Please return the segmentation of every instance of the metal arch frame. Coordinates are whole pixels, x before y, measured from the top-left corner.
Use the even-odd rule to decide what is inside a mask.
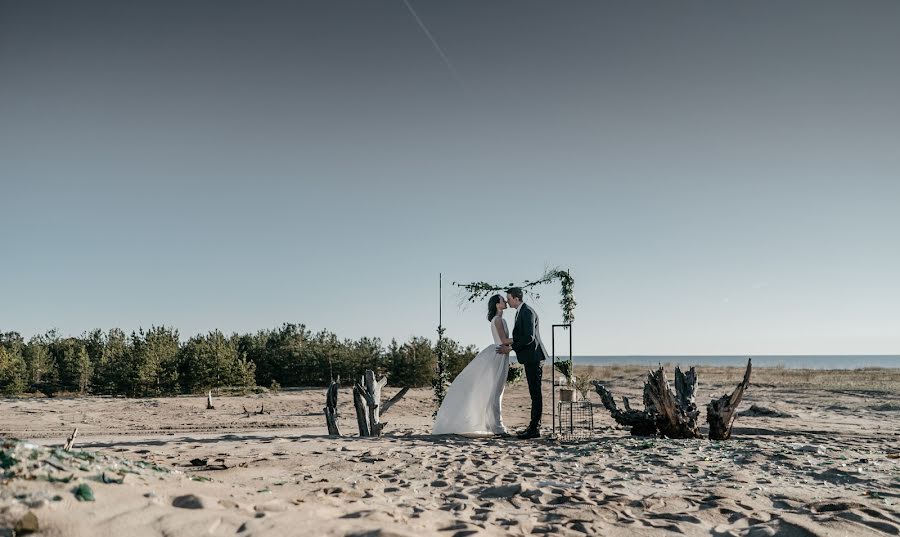
[[[558,419],[556,405],[556,392],[557,388],[555,382],[555,365],[556,361],[555,340],[556,328],[562,328],[568,331],[569,335],[569,360],[572,361],[572,323],[565,324],[553,324],[551,334],[552,346],[551,369],[551,382],[552,404],[552,431],[551,436],[555,437],[557,434],[557,423]],[[562,432],[562,425],[560,418],[559,429],[560,435]]]

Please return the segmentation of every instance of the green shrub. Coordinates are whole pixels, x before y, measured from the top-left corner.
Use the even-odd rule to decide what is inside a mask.
[[[390,386],[429,387],[435,377],[436,357],[433,342],[426,338],[414,337],[402,344],[394,340],[386,348],[378,338],[339,339],[336,334],[324,330],[314,334],[302,324],[285,323],[278,328],[228,336],[216,331],[181,342],[178,331],[167,327],[152,327],[127,334],[115,328],[108,331],[94,330],[79,337],[62,337],[54,330],[31,338],[27,343],[16,332],[0,333],[0,392],[13,396],[29,389],[51,395],[56,392],[105,394],[138,397],[204,392],[209,389],[233,388],[240,391],[266,385],[275,393],[284,386],[324,386],[338,376],[346,382],[359,380],[366,369],[372,369],[378,376],[387,375]],[[476,355],[477,349],[444,338],[449,380],[453,379]]]

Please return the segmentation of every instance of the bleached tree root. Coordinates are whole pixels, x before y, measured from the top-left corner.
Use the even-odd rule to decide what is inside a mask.
[[[736,411],[738,406],[742,399],[744,393],[749,386],[752,367],[752,360],[748,359],[746,370],[743,379],[736,387],[730,395],[724,395],[718,399],[713,399],[707,406],[707,420],[709,424],[709,439],[714,440],[728,440],[731,436],[733,423],[736,416]]]
[[[700,438],[699,421],[700,412],[696,404],[696,391],[699,380],[694,366],[684,373],[679,366],[675,370],[675,390],[673,391],[666,377],[664,369],[661,365],[656,371],[649,372],[643,390],[644,410],[631,409],[628,398],[622,397],[624,410],[619,409],[611,392],[598,381],[592,382],[604,406],[619,425],[629,427],[633,436],[661,436],[669,438]],[[707,420],[709,424],[709,439],[724,440],[730,438],[736,410],[749,384],[752,363],[749,359],[743,380],[731,394],[711,401],[707,406]]]

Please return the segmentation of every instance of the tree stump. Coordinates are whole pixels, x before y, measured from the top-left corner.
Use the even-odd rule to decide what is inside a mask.
[[[677,392],[673,392],[665,376],[664,368],[660,367],[656,372],[649,373],[645,388],[644,395],[652,404],[652,409],[656,414],[657,429],[661,435],[670,438],[700,438],[698,423],[699,412],[694,401],[697,382],[696,372],[693,366],[686,375],[681,371],[680,367],[676,367],[676,388]]]
[[[381,417],[398,401],[409,391],[409,387],[405,387],[382,407],[380,402],[382,389],[387,383],[386,377],[376,381],[374,371],[366,370],[364,375],[360,381],[354,384],[353,391],[355,407],[360,436],[381,436],[386,422],[381,422]]]
[[[707,420],[709,424],[709,440],[728,440],[731,436],[733,423],[735,418],[735,413],[745,391],[749,385],[752,366],[752,360],[748,358],[748,362],[743,379],[730,395],[724,395],[718,399],[712,400],[707,406]]]
[[[624,411],[618,408],[610,391],[597,381],[592,382],[604,406],[618,424],[631,428],[631,434],[635,436],[653,436],[658,434],[670,438],[700,438],[698,419],[700,412],[696,405],[696,392],[698,381],[696,370],[693,366],[685,373],[677,366],[675,372],[675,391],[673,392],[665,376],[664,370],[661,366],[656,372],[649,372],[643,391],[644,411],[632,409],[627,398],[623,397]],[[709,424],[709,439],[714,440],[725,440],[730,438],[736,410],[749,383],[751,371],[751,361],[749,359],[743,380],[732,393],[713,400],[707,406],[707,420]]]
[[[337,423],[337,394],[340,380],[338,377],[337,381],[332,380],[326,392],[326,407],[324,408],[324,412],[329,435],[334,436],[341,436]]]
[[[673,392],[666,378],[663,366],[656,371],[648,373],[643,392],[644,411],[632,409],[627,398],[623,396],[624,411],[618,408],[612,395],[601,383],[594,381],[594,386],[604,406],[619,425],[630,427],[632,436],[654,436],[658,434],[670,438],[699,438],[699,434],[697,421],[699,414],[695,402],[695,394],[697,383],[696,371],[693,367],[686,373],[681,372],[680,367],[676,367],[676,391]]]
[[[370,426],[370,436],[381,436],[383,431],[384,425],[380,420],[380,410],[379,412],[382,388],[387,384],[387,378],[385,377],[378,381],[376,381],[374,372],[370,370],[366,370],[364,377],[364,382],[366,398],[366,402],[368,407]]]

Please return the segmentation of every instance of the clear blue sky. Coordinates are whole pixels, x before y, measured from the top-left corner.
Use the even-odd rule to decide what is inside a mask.
[[[524,280],[554,265],[571,268],[576,284],[575,354],[786,354],[900,353],[900,4],[894,2],[439,3],[410,0],[451,64],[447,65],[402,2],[241,3],[1,2],[0,12],[0,222],[5,240],[0,261],[0,329],[31,335],[55,327],[70,335],[95,328],[173,325],[185,336],[209,330],[253,331],[291,321],[353,337],[435,336],[438,281]],[[443,318],[450,337],[481,346],[491,341],[481,304],[459,309],[459,295],[446,287]],[[551,287],[537,305],[544,323],[558,322],[557,290]]]

